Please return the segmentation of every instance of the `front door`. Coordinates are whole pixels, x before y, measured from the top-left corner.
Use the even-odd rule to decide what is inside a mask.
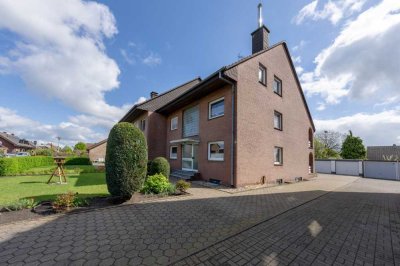
[[[198,169],[198,161],[197,157],[198,145],[194,144],[183,144],[182,147],[182,170],[193,171],[197,171]]]

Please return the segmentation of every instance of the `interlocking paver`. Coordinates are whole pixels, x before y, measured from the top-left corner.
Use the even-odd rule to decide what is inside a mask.
[[[246,264],[253,265],[257,258],[262,264],[281,265],[397,265],[400,249],[398,238],[400,231],[400,184],[396,182],[376,180],[360,179],[350,185],[337,190],[322,197],[242,232],[219,243],[211,246],[176,263],[184,265],[194,261],[194,258],[204,262],[213,262],[223,256],[227,262],[233,265],[239,265]],[[207,255],[209,250],[220,250],[223,245],[227,249],[223,252],[212,256]],[[226,251],[234,252],[235,256]],[[259,246],[265,248],[260,251]]]
[[[192,196],[170,198],[153,202],[116,207],[78,214],[43,218],[38,220],[0,226],[0,262],[5,265],[11,261],[22,261],[40,264],[97,265],[101,263],[120,265],[163,265],[173,263],[180,265],[193,265],[197,264],[212,265],[234,265],[276,263],[284,265],[325,264],[365,264],[372,263],[400,264],[400,216],[398,199],[393,197],[393,193],[399,193],[396,182],[359,179],[353,177],[323,176],[316,180],[292,185],[268,188],[231,194],[212,189],[197,187],[191,189]],[[357,181],[347,187],[321,197],[329,191],[339,188],[356,180]],[[308,204],[299,205],[311,200]]]

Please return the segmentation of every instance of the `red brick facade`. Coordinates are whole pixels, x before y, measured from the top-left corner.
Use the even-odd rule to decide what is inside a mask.
[[[132,120],[136,125],[140,125],[140,120],[146,119],[146,127],[144,131],[149,146],[149,160],[159,156],[165,157],[169,160],[172,170],[182,169],[182,145],[188,141],[195,141],[198,146],[197,152],[198,172],[201,178],[205,180],[215,179],[228,186],[240,186],[265,182],[274,182],[278,179],[291,180],[297,177],[308,178],[314,171],[314,151],[309,146],[314,130],[313,123],[285,43],[281,43],[254,55],[234,65],[227,67],[212,75],[169,103],[155,111],[146,111]],[[197,105],[199,109],[199,130],[198,135],[187,139],[182,134],[184,110]],[[208,143],[215,141],[224,141],[224,153],[222,161],[210,161],[208,157]],[[224,115],[217,118],[209,119],[209,103],[220,98],[224,98]],[[281,147],[283,152],[283,162],[280,166],[274,163],[274,147]],[[279,112],[282,116],[282,130],[274,129],[274,112]],[[260,84],[258,74],[260,64],[266,68],[266,84]],[[278,78],[282,85],[282,95],[274,94],[273,87],[274,78]],[[177,159],[170,158],[170,146],[177,146]],[[178,118],[178,128],[171,131],[171,120],[174,116]]]

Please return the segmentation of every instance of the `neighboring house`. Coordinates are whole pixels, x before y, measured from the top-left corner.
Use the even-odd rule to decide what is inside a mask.
[[[232,64],[221,68],[203,80],[199,78],[190,81],[163,94],[152,93],[148,101],[134,106],[120,121],[131,122],[142,129],[147,139],[150,159],[160,156],[167,157],[175,176],[182,176],[186,172],[191,177],[195,172],[200,178],[236,187],[251,184],[289,180],[299,177],[307,178],[314,175],[314,161],[313,136],[315,128],[286,43],[282,42],[269,46],[268,42],[269,30],[261,22],[259,28],[252,33],[252,54]]]
[[[400,146],[392,145],[394,146],[371,146],[367,147],[367,159],[369,160],[384,161],[399,161],[400,159]]]
[[[102,163],[105,162],[106,149],[107,143],[107,139],[106,139],[94,144],[91,144],[87,149],[88,154],[91,161],[94,162],[98,162]]]
[[[0,143],[4,150],[8,153],[13,153],[29,151],[35,149],[35,146],[30,141],[23,139],[18,138],[18,137],[13,134],[9,134],[6,132],[0,132]]]

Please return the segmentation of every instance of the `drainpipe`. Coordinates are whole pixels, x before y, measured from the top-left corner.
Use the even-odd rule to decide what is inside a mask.
[[[235,167],[234,163],[235,143],[235,99],[236,87],[235,83],[234,83],[227,79],[223,77],[223,73],[221,72],[225,69],[221,69],[219,72],[219,79],[220,79],[226,82],[232,86],[232,100],[231,98],[232,106],[231,108],[232,112],[232,123],[231,128],[232,126],[231,135],[232,133],[231,138],[232,138],[231,143],[231,151],[230,156],[231,168],[231,172],[230,183],[231,187],[234,187],[234,183]]]

